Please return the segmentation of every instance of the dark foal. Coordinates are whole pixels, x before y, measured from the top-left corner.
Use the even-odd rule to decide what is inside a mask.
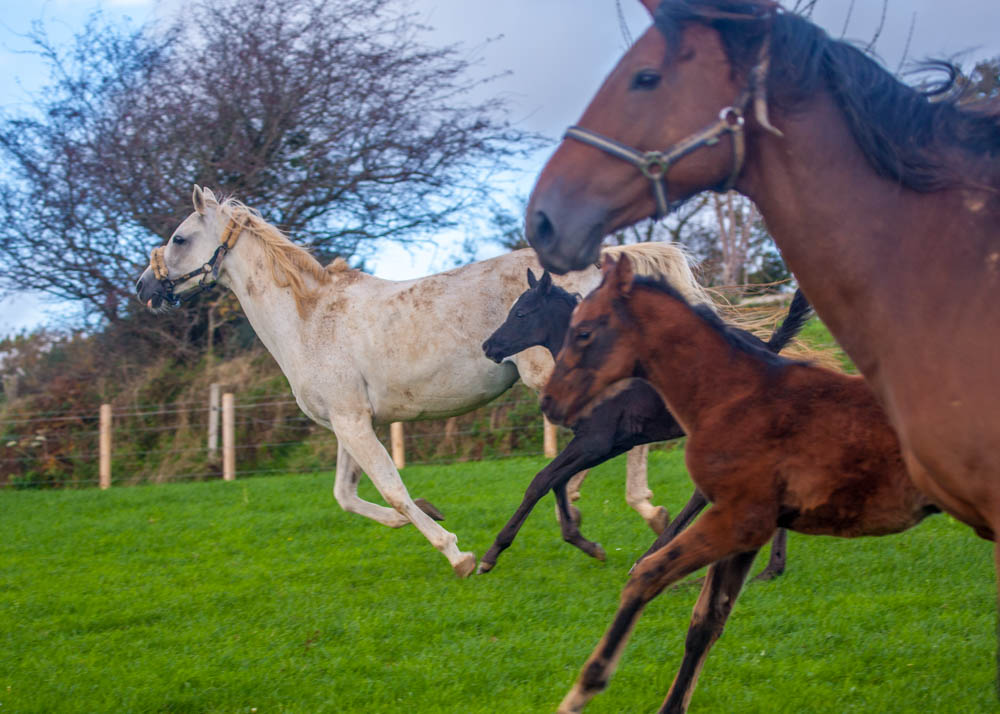
[[[543,398],[543,408],[553,421],[573,424],[604,388],[620,380],[641,376],[653,385],[687,433],[686,462],[693,481],[712,503],[702,516],[670,542],[648,554],[635,566],[623,591],[617,614],[558,711],[577,712],[606,684],[645,605],[669,585],[704,566],[710,566],[688,630],[684,659],[660,712],[685,712],[709,648],[718,638],[759,548],[782,526],[803,533],[851,537],[890,534],[908,529],[938,509],[914,486],[905,470],[898,439],[864,379],[780,358],[701,307],[693,308],[666,283],[634,277],[629,261],[605,261],[603,285],[578,305]]]
[[[604,399],[573,427],[574,437],[553,461],[537,474],[528,487],[521,503],[480,562],[477,572],[486,573],[494,567],[500,554],[510,546],[535,505],[550,490],[554,490],[560,509],[560,522],[563,539],[603,561],[604,553],[600,545],[582,537],[577,519],[564,512],[566,484],[575,473],[594,467],[639,445],[681,438],[685,433],[652,387],[643,380],[630,380],[622,383],[620,390]],[[547,270],[538,280],[529,268],[527,275],[529,287],[513,305],[504,323],[485,341],[483,348],[486,356],[497,363],[532,346],[543,346],[555,355],[563,342],[577,298],[553,283]],[[787,317],[765,346],[777,353],[797,334],[812,312],[801,292],[796,292]],[[657,542],[667,542],[687,526],[709,502],[696,487],[691,497],[680,513],[660,534]],[[767,580],[782,574],[785,568],[787,532],[779,528],[772,544],[770,560],[757,579]]]

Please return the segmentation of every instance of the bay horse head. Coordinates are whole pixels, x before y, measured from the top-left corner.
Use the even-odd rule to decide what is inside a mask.
[[[554,370],[543,392],[542,409],[552,422],[573,426],[608,387],[619,381],[642,376],[637,356],[640,331],[623,328],[630,319],[624,307],[632,288],[634,269],[627,255],[617,259],[606,255],[602,267],[602,281],[599,287],[583,299],[575,309],[562,347],[558,354]]]
[[[635,42],[604,82],[576,125],[571,127],[538,178],[526,211],[526,234],[545,268],[557,273],[580,269],[596,261],[603,236],[648,217],[664,215],[672,206],[705,189],[729,189],[736,184],[744,164],[747,137],[762,130],[781,134],[768,121],[765,89],[769,58],[769,32],[778,4],[768,0],[642,0],[654,18],[654,25]],[[734,25],[741,39],[738,45],[727,40]]]
[[[195,185],[192,197],[194,212],[180,224],[165,246],[156,247],[151,254],[150,264],[143,272],[136,284],[137,298],[150,309],[156,311],[170,308],[208,288],[219,279],[224,257],[233,248],[243,228],[238,219],[219,210],[220,206],[212,190]]]

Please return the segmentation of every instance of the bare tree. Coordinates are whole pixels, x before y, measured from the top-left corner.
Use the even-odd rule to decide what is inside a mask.
[[[473,65],[457,47],[430,47],[422,41],[424,30],[399,0],[191,0],[165,29],[121,27],[96,16],[68,49],[55,46],[38,25],[30,37],[51,70],[51,86],[37,96],[31,114],[3,117],[0,123],[0,289],[34,288],[58,297],[79,300],[91,316],[111,322],[126,314],[133,276],[146,261],[151,247],[164,239],[190,209],[187,198],[194,181],[236,195],[325,258],[362,256],[371,239],[417,240],[460,219],[486,195],[491,176],[537,146],[535,138],[509,125],[502,100],[472,100],[490,77],[475,78]]]
[[[746,266],[749,254],[751,235],[753,223],[760,218],[756,208],[749,199],[733,191],[722,194],[712,194],[712,203],[716,218],[722,259],[721,264],[721,282],[726,285],[738,285],[746,282]]]

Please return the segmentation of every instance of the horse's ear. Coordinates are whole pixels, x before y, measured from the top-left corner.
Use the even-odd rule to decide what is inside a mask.
[[[539,282],[541,293],[548,293],[551,287],[552,283],[551,274],[546,270],[545,270],[542,277]]]
[[[641,3],[644,5],[651,15],[655,13],[661,1],[662,0],[641,0]]]
[[[617,260],[609,253],[604,253],[601,265],[602,276],[606,277],[607,276],[614,271],[614,269],[617,264]]]
[[[206,201],[203,189],[195,183],[193,190],[192,199],[194,210],[200,215],[204,215],[206,212]]]
[[[610,270],[610,277],[618,292],[622,295],[628,295],[631,293],[634,277],[634,269],[631,260],[624,254]]]
[[[527,278],[528,284],[530,289],[534,289],[538,283],[538,281],[532,270],[529,267],[527,270]]]

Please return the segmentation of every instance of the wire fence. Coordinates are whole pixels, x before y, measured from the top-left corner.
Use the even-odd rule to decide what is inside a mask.
[[[112,406],[109,420],[103,427],[109,442],[105,457],[108,485],[219,479],[224,473],[224,453],[218,442],[220,407],[207,399],[202,403],[186,401],[157,405]],[[95,404],[92,411],[28,413],[0,420],[0,488],[89,487],[101,484],[101,434],[100,404]],[[406,423],[402,441],[407,464],[433,464],[543,454],[543,421],[535,394],[519,384],[505,396],[473,412],[444,420]],[[237,476],[312,472],[335,468],[337,447],[335,435],[305,416],[287,393],[235,395],[233,410],[233,449]],[[390,430],[388,425],[377,427],[378,438],[389,448]]]

